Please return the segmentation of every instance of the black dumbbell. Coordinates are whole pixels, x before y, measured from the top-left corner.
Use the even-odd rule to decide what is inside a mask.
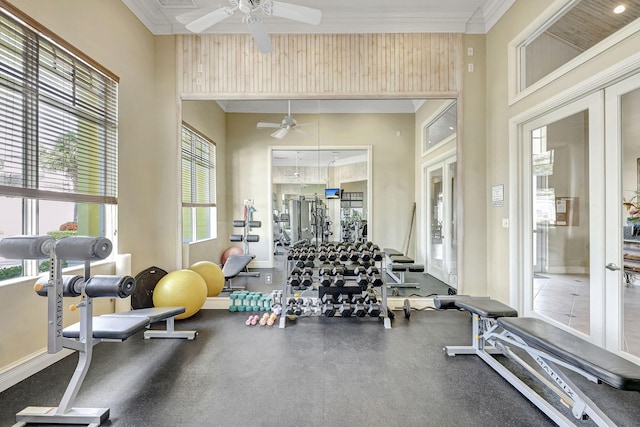
[[[367,311],[364,304],[360,303],[361,302],[357,302],[351,306],[353,310],[352,315],[356,316],[357,317],[364,317],[367,313]]]
[[[332,271],[331,275],[333,276],[338,275],[344,275],[344,268],[342,267],[337,266],[333,268]]]
[[[381,275],[379,274],[372,274],[374,275],[370,276],[370,282],[374,287],[378,287],[383,285],[383,281]]]
[[[379,274],[379,271],[377,267],[373,265],[371,266],[369,266],[366,270],[366,274],[368,275]]]
[[[328,303],[333,304],[334,302],[334,298],[333,294],[325,293],[321,299],[323,303]]]
[[[379,317],[381,313],[381,308],[379,304],[375,303],[371,303],[368,308],[368,314],[372,317]]]
[[[336,312],[334,305],[334,304],[329,303],[325,303],[322,307],[322,314],[328,317],[334,317]]]
[[[293,275],[295,276],[290,276],[288,279],[288,284],[294,287],[298,287],[300,284],[300,277],[297,275]]]
[[[312,282],[312,276],[308,274],[304,274],[300,282],[300,286],[306,287],[311,286]]]
[[[341,316],[344,317],[349,317],[351,316],[353,311],[350,303],[345,301],[340,305],[338,310]]]
[[[356,281],[357,285],[364,289],[366,288],[369,282],[369,278],[366,274],[362,273],[361,273],[357,276]]]
[[[345,282],[344,278],[342,274],[336,274],[336,275],[333,280],[333,285],[339,287],[344,286]]]

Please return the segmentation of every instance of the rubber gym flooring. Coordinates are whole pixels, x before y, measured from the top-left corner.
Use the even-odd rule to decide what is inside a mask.
[[[554,426],[546,416],[476,356],[445,356],[444,345],[465,345],[470,342],[471,318],[467,312],[426,310],[413,312],[408,320],[398,310],[391,330],[385,330],[380,320],[372,318],[338,318],[310,317],[287,322],[287,328],[244,325],[248,315],[220,310],[202,310],[191,318],[176,322],[176,329],[198,330],[198,337],[192,341],[173,339],[144,340],[141,332],[121,343],[102,343],[95,346],[92,364],[74,405],[78,407],[110,407],[110,419],[104,426],[159,427],[190,426],[283,426],[287,427],[364,426]],[[28,406],[57,406],[76,367],[77,354],[73,354],[0,394],[0,426],[13,426],[17,412]],[[572,377],[619,426],[640,426],[640,392],[626,392]],[[267,291],[281,287],[282,273],[262,269],[260,278],[242,277],[234,280],[234,285],[247,285],[248,289]],[[423,295],[446,292],[447,286],[427,279],[420,284]],[[578,426],[588,426],[594,423],[575,420]],[[272,284],[265,284],[267,273],[271,273]],[[413,279],[423,280],[425,275],[416,275]]]
[[[453,311],[415,311],[409,320],[397,315],[390,330],[385,330],[378,319],[303,318],[288,323],[286,329],[264,326],[245,326],[245,314],[216,310],[202,310],[191,318],[176,322],[178,329],[197,329],[200,335],[194,340],[144,340],[141,332],[122,343],[100,343],[94,349],[93,362],[75,404],[79,407],[110,407],[111,414],[106,426],[476,426],[537,426],[554,425],[542,413],[476,356],[446,357],[442,346],[468,344],[471,320],[468,313]],[[0,426],[11,426],[15,421],[15,413],[27,406],[57,406],[78,359],[75,353],[0,394]],[[615,390],[608,386],[589,383],[578,378],[578,382],[619,426],[637,426],[640,422],[640,393]],[[578,425],[593,425],[579,420]]]

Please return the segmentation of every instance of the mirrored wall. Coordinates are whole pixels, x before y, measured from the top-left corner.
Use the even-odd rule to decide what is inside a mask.
[[[272,202],[274,222],[274,239],[276,248],[301,240],[312,242],[354,242],[369,238],[368,220],[370,222],[369,199],[369,151],[368,147],[360,148],[280,148],[274,147],[272,151]]]

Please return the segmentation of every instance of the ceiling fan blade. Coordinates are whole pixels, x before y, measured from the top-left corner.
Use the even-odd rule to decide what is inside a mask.
[[[219,9],[219,6],[214,8],[207,8],[199,9],[178,15],[175,17],[178,22],[185,25],[199,18],[204,15],[212,12]]]
[[[284,138],[284,136],[286,136],[289,131],[289,130],[285,128],[281,128],[271,134],[271,136],[275,138],[280,139]]]
[[[208,13],[206,13],[198,18],[193,20],[185,25],[188,30],[195,33],[199,33],[216,24],[229,17],[233,14],[233,9],[226,7],[216,9]],[[180,17],[175,18],[179,19]]]
[[[277,123],[262,122],[258,122],[257,124],[257,128],[278,128],[282,125]]]
[[[247,17],[247,24],[259,49],[261,53],[268,53],[272,51],[272,45],[269,36],[266,31],[262,22],[260,19],[251,15]]]
[[[317,9],[276,1],[272,1],[272,7],[271,14],[280,17],[305,23],[313,25],[318,25],[321,20],[321,11]]]

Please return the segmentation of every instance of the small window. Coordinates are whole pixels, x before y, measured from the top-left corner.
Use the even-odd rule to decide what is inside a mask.
[[[183,243],[187,243],[217,237],[216,186],[216,144],[194,128],[183,122],[182,131],[182,237]]]
[[[433,149],[437,146],[443,143],[451,140],[456,136],[457,118],[457,102],[454,101],[432,121],[423,128],[423,154]]]
[[[518,46],[520,62],[520,76],[519,91],[526,89],[561,67],[573,60],[634,21],[640,16],[640,8],[627,3],[628,7],[619,9],[615,7],[625,3],[596,0],[571,0],[527,38]]]

